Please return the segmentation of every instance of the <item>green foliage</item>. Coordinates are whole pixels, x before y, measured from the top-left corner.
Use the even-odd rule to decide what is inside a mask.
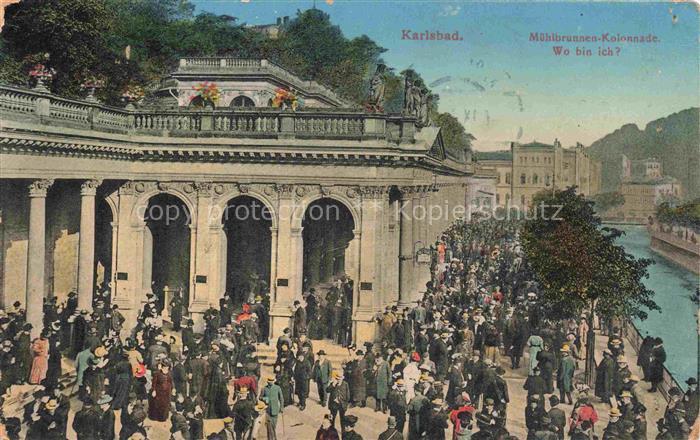
[[[368,81],[379,61],[380,54],[387,51],[365,35],[349,40],[343,34],[339,27],[331,23],[329,15],[316,8],[298,12],[285,28],[279,39],[271,42],[269,50],[273,58],[303,78],[314,80],[327,85],[334,89],[341,95],[358,104],[365,99],[368,88]]]
[[[601,193],[596,195],[592,197],[597,212],[604,212],[615,207],[622,206],[625,201],[624,197],[621,193],[614,191],[616,192],[611,192]]]
[[[434,123],[441,128],[441,131],[446,150],[451,157],[458,160],[463,160],[467,152],[471,151],[472,141],[476,139],[470,134],[465,131],[464,126],[460,123],[458,119],[449,113],[434,113],[432,118]]]
[[[659,221],[667,224],[688,227],[700,232],[700,198],[698,198],[674,208],[670,203],[666,202],[661,203],[657,208],[656,216]]]
[[[80,84],[89,72],[95,73],[104,71],[105,64],[114,59],[104,36],[112,31],[112,16],[102,0],[26,0],[9,6],[5,10],[5,24],[2,29],[3,51],[14,58],[15,69],[20,62],[23,70],[28,68],[25,58],[48,55],[47,66],[55,69],[57,73],[51,88],[69,96],[77,96],[80,92]]]
[[[615,316],[646,318],[648,310],[657,310],[658,306],[653,301],[653,292],[645,287],[642,280],[648,276],[647,268],[653,261],[646,259],[636,259],[614,241],[623,233],[616,229],[601,227],[601,219],[595,215],[592,202],[575,193],[575,187],[563,191],[539,193],[534,197],[532,219],[524,223],[521,238],[527,259],[538,281],[543,288],[544,302],[553,318],[574,318],[594,304],[596,313],[608,319]]]

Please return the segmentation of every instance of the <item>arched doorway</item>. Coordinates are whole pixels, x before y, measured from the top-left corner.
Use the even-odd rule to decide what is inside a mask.
[[[266,291],[269,286],[270,277],[272,216],[270,211],[262,201],[250,196],[239,196],[230,200],[227,204],[222,217],[222,223],[226,240],[226,291],[232,299],[235,307],[239,306],[246,302],[251,303],[255,296]]]
[[[303,268],[304,290],[321,283],[325,283],[346,272],[346,251],[351,241],[354,237],[353,231],[355,226],[352,214],[348,208],[342,203],[329,198],[323,198],[313,202],[307,207],[302,221],[303,231]]]
[[[189,305],[190,271],[190,233],[191,213],[183,201],[174,195],[163,193],[150,197],[144,217],[146,227],[144,231],[144,251],[150,250],[144,262],[144,282],[150,280],[150,288],[158,299],[159,308],[162,312],[165,301],[175,294],[181,295],[184,304]],[[166,298],[166,289],[168,293]]]

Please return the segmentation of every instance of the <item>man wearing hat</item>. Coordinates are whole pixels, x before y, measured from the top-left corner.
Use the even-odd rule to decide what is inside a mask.
[[[446,331],[442,331],[440,334],[440,338],[435,339],[431,342],[429,352],[431,360],[435,363],[437,372],[436,373],[436,379],[440,381],[444,380],[447,374],[449,362],[449,353],[448,344],[450,334]]]
[[[612,390],[613,377],[616,367],[615,362],[612,356],[612,352],[608,349],[603,350],[603,358],[597,366],[596,372],[595,395],[601,399],[602,401],[612,405],[611,400],[613,396],[613,388]]]
[[[76,434],[78,440],[94,440],[100,438],[100,422],[102,414],[98,406],[96,406],[91,398],[87,397],[84,401],[82,407],[75,415],[73,420],[72,427]]]
[[[295,300],[293,304],[293,337],[298,338],[301,333],[306,333],[307,329],[307,319],[306,310],[301,305],[300,300]]]
[[[343,379],[342,374],[338,371],[333,371],[332,375],[332,379],[327,389],[328,393],[328,405],[331,415],[331,424],[335,426],[336,415],[340,414],[340,418],[341,428],[343,428],[345,412],[348,407],[350,396],[349,386]]]
[[[283,412],[284,406],[284,400],[282,391],[280,386],[275,383],[275,375],[269,375],[266,380],[266,385],[263,389],[261,395],[261,400],[267,404],[267,412],[268,418],[274,430],[276,427],[278,415]]]
[[[348,415],[342,418],[343,426],[344,424],[342,438],[344,440],[363,440],[362,436],[355,432],[354,428],[358,420],[356,416],[352,415]]]
[[[576,367],[574,359],[570,354],[570,347],[565,344],[560,350],[561,358],[559,367],[557,373],[557,388],[559,389],[561,402],[566,403],[567,399],[569,404],[574,404],[571,395],[573,387],[573,379]]]
[[[235,440],[239,437],[236,437],[236,432],[234,429],[234,419],[231,417],[224,417],[223,422],[224,426],[222,430],[215,434],[212,438],[214,440]]]
[[[234,420],[234,431],[236,434],[236,439],[243,439],[252,430],[254,421],[257,416],[255,409],[255,404],[248,397],[248,388],[242,387],[239,391],[234,404],[231,409],[231,415]]]
[[[397,425],[396,418],[392,416],[389,416],[387,422],[387,429],[379,435],[378,440],[403,440],[403,436],[401,432],[397,429]]]
[[[620,411],[617,407],[612,407],[609,412],[609,420],[608,424],[604,430],[603,435],[603,440],[610,440],[615,439],[622,435],[623,431],[622,422],[621,417],[622,415]]]
[[[103,394],[97,402],[101,412],[103,413],[99,423],[100,439],[115,439],[115,416],[114,411],[111,407],[112,397],[107,394]]]
[[[297,355],[297,360],[294,365],[293,377],[295,384],[295,394],[297,395],[299,403],[298,404],[300,410],[303,411],[306,407],[305,403],[309,393],[309,384],[311,376],[311,366],[305,358],[303,353],[299,352]]]
[[[700,394],[698,391],[698,382],[696,378],[692,377],[686,380],[688,388],[683,397],[683,403],[686,411],[685,417],[688,425],[693,426],[698,415],[700,400]]]
[[[656,438],[665,440],[686,439],[689,437],[690,429],[689,425],[685,419],[686,413],[682,403],[683,393],[679,388],[674,386],[668,391],[669,401],[663,417],[658,423],[659,429],[659,436]]]
[[[560,401],[556,396],[552,395],[549,399],[550,405],[550,409],[547,415],[550,419],[551,425],[558,439],[564,439],[567,419],[566,413],[559,407]]]
[[[396,427],[399,432],[403,432],[403,430],[405,423],[408,406],[407,391],[404,385],[404,379],[400,378],[395,380],[395,384],[389,394],[387,403],[390,415],[396,419],[397,425]]]

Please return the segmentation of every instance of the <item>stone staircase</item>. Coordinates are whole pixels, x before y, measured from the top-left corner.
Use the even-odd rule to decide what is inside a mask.
[[[345,361],[349,356],[349,353],[347,349],[334,343],[329,340],[311,340],[313,347],[314,354],[321,350],[325,350],[327,359],[332,363],[334,368],[338,368],[344,360]],[[277,356],[276,341],[271,341],[270,345],[264,344],[257,344],[256,348],[259,360],[262,365],[273,366]]]

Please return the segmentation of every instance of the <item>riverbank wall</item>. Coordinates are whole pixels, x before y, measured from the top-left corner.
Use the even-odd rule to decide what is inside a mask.
[[[695,232],[686,228],[675,228],[667,225],[659,224],[651,225],[647,228],[650,235],[650,247],[653,252],[675,263],[696,274],[700,274],[700,243],[697,242],[699,238]]]

